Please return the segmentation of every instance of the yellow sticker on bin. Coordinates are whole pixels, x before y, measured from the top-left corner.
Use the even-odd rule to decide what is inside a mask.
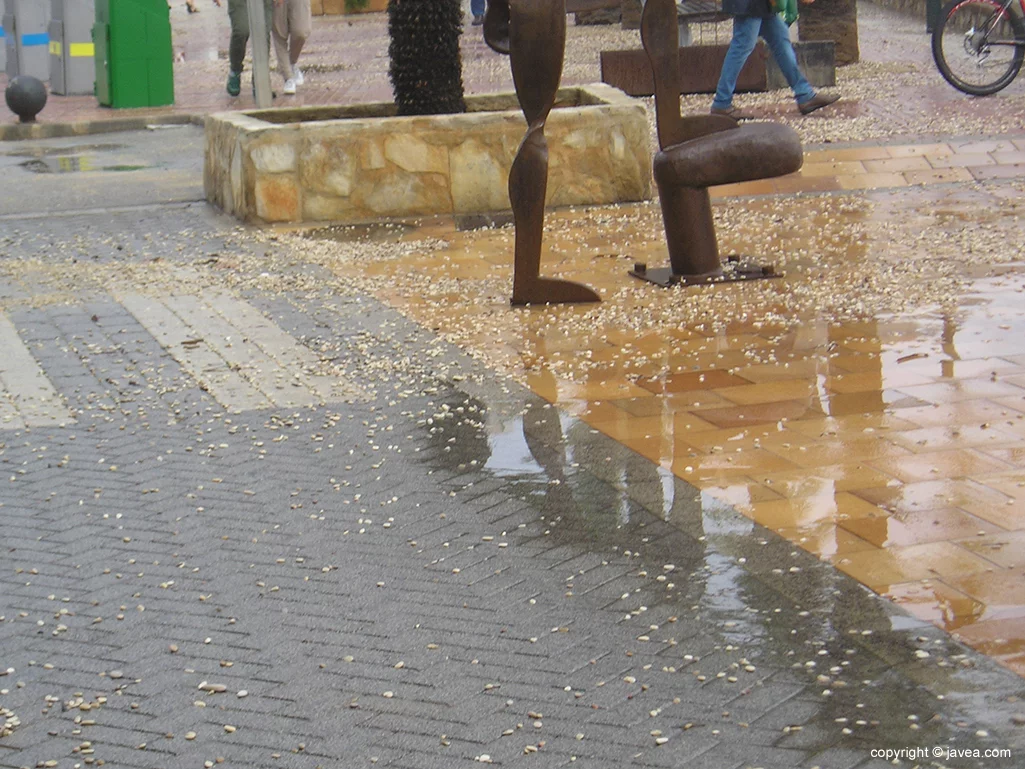
[[[60,56],[62,55],[62,46],[60,41],[51,40],[49,43],[49,52],[51,55]]]
[[[71,43],[69,46],[69,55],[72,57],[89,57],[91,58],[95,56],[95,45],[91,42],[86,43]]]

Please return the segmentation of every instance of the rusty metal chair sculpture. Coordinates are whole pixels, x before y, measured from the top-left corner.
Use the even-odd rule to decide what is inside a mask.
[[[762,122],[740,125],[730,117],[714,115],[681,116],[679,54],[676,0],[647,0],[642,15],[641,29],[642,43],[652,68],[655,90],[657,131],[660,148],[653,162],[654,176],[659,193],[671,267],[667,269],[650,269],[639,263],[630,274],[666,286],[682,282],[686,284],[773,277],[772,268],[750,268],[738,262],[725,272],[720,260],[708,187],[774,177],[797,171],[802,166],[803,154],[799,137],[791,128],[777,123]]]
[[[545,122],[554,104],[562,72],[566,32],[565,0],[492,0],[487,5],[483,27],[485,41],[494,51],[509,55],[516,94],[528,126],[510,169],[509,192],[515,227],[513,305],[540,303],[596,302],[601,300],[592,289],[579,283],[540,276],[541,253],[548,174],[548,147],[544,134]]]

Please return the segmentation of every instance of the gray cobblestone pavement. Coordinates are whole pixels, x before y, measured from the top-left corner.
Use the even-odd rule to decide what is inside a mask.
[[[1022,680],[897,609],[819,561],[449,348],[430,333],[314,268],[270,279],[251,255],[274,252],[274,239],[247,232],[186,197],[133,208],[61,214],[61,183],[51,182],[52,217],[6,217],[0,224],[0,309],[17,334],[0,365],[9,418],[0,435],[0,689],[0,767],[358,767],[444,768],[481,763],[520,766],[879,769],[892,765],[872,751],[918,748],[928,753],[902,766],[1007,767],[1023,765]],[[232,374],[259,381],[231,356],[246,344],[259,347],[270,361],[305,353],[346,388],[344,397],[305,406],[288,405],[302,382],[260,385],[269,406],[251,409],[245,392],[225,386]],[[17,401],[24,366],[12,364],[19,344],[60,396],[60,404]],[[223,292],[215,317],[183,303],[174,317],[200,337],[175,336],[155,302],[198,297],[213,287]],[[253,310],[265,320],[228,339],[204,323],[237,323]],[[981,757],[986,750],[1010,750],[1010,758]]]

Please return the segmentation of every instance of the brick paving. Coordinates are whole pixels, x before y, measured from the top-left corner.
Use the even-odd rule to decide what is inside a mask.
[[[344,281],[312,266],[267,285],[260,253],[272,254],[276,244],[202,207],[168,205],[5,221],[0,298],[20,342],[68,407],[65,417],[14,403],[28,425],[0,430],[2,557],[0,561],[0,706],[20,722],[0,742],[0,767],[388,766],[445,767],[483,763],[523,766],[882,769],[873,749],[1013,750],[1011,757],[930,759],[904,765],[986,767],[1017,766],[1025,737],[1013,724],[1023,712],[1021,679],[867,591],[831,567],[477,363]],[[162,341],[131,294],[190,297],[215,286],[227,291],[357,387],[350,397],[310,407],[253,408],[219,401],[215,370],[185,368],[181,351],[203,340]],[[0,371],[11,394],[12,365]],[[265,344],[255,328],[246,343]]]
[[[333,274],[312,265],[271,279],[255,254],[273,255],[275,242],[199,206],[174,201],[67,215],[76,187],[54,176],[52,217],[11,214],[0,219],[0,307],[22,351],[0,361],[5,407],[0,420],[0,729],[0,767],[432,767],[490,763],[521,766],[880,769],[893,765],[871,751],[919,748],[930,755],[903,761],[905,766],[1008,767],[1021,765],[1025,686],[1020,678],[869,592],[834,568],[477,362]],[[165,339],[136,295],[198,300],[209,290],[225,290],[307,353],[317,353],[323,370],[355,387],[348,398],[328,397],[315,405],[252,407],[210,384],[238,367],[232,347],[265,343],[265,338],[221,339],[195,368],[188,354],[202,339]],[[144,115],[192,114],[235,106],[222,91],[223,62],[201,57],[225,36],[223,13],[207,5],[199,15],[174,17],[198,60],[175,108]],[[311,69],[309,101],[386,99],[379,56],[343,84]],[[864,147],[860,158],[814,158],[859,165],[819,177],[828,185],[885,173],[899,187],[922,168],[875,168]],[[46,120],[88,121],[107,114],[85,96],[51,102]],[[44,376],[66,407],[63,412],[12,394],[27,377]],[[481,89],[508,76],[501,58],[480,76]]]

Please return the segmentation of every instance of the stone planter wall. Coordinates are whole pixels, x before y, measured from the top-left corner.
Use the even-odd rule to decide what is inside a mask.
[[[395,117],[393,104],[381,104],[221,113],[207,116],[204,182],[208,201],[248,222],[325,222],[354,223],[413,216],[474,214],[509,210],[508,172],[526,125],[513,93],[467,98],[469,112],[455,115]],[[553,206],[588,205],[643,200],[651,197],[650,131],[644,105],[609,86],[600,84],[563,90],[545,128],[551,155],[546,204]]]

